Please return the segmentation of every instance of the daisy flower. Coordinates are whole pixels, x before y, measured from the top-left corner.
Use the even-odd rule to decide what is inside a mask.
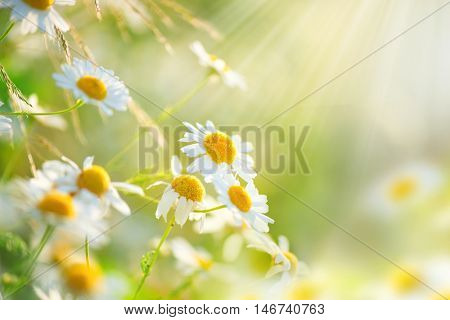
[[[370,199],[374,206],[381,212],[388,213],[406,208],[411,206],[416,205],[425,200],[434,193],[435,193],[442,183],[442,175],[437,168],[431,165],[423,163],[413,163],[397,169],[381,179],[376,185]]]
[[[288,288],[285,293],[285,299],[292,300],[319,300],[324,298],[322,294],[323,290],[322,288],[322,284],[315,280],[306,278],[308,279],[298,279],[293,282]]]
[[[219,201],[226,205],[233,213],[236,217],[236,219],[242,218],[245,223],[254,229],[259,232],[269,232],[269,223],[274,223],[274,220],[263,214],[268,212],[267,197],[264,195],[260,195],[253,182],[249,182],[245,188],[240,185],[239,181],[235,179],[233,175],[227,174],[223,178],[215,177],[214,184],[219,196],[218,197]]]
[[[47,294],[44,290],[43,290],[38,287],[33,287],[35,293],[41,301],[42,300],[63,300],[62,296],[58,290],[53,288],[49,289]]]
[[[380,279],[366,288],[368,293],[369,299],[376,299],[380,298],[387,299],[415,300],[428,299],[439,299],[450,298],[450,258],[443,256],[430,259],[424,263],[423,258],[419,261],[415,259],[402,264],[404,270],[398,269],[391,269],[381,282]]]
[[[240,136],[234,135],[231,137],[224,133],[217,130],[211,121],[207,121],[205,127],[198,123],[196,127],[185,121],[184,124],[189,130],[179,141],[192,144],[182,147],[181,151],[189,157],[195,158],[193,162],[187,168],[188,172],[192,173],[200,171],[205,178],[205,182],[211,182],[214,176],[218,174],[220,175],[229,172],[235,172],[247,182],[251,181],[256,175],[253,169],[254,161],[247,153],[253,150],[251,143],[246,142],[242,142]]]
[[[144,195],[143,190],[139,187],[131,184],[120,182],[112,182],[108,172],[102,167],[98,165],[93,165],[94,157],[87,157],[83,163],[83,168],[78,167],[78,165],[64,156],[61,161],[48,161],[43,164],[43,171],[47,177],[54,182],[57,189],[69,193],[74,193],[87,192],[92,195],[96,202],[99,200],[107,207],[112,207],[124,215],[128,215],[132,212],[129,207],[119,194],[118,190],[132,194]]]
[[[88,103],[98,106],[103,112],[109,116],[113,114],[113,110],[120,111],[126,111],[130,99],[129,90],[121,80],[115,75],[113,71],[100,67],[96,66],[91,62],[87,60],[74,59],[72,66],[67,64],[62,65],[63,74],[54,74],[53,77],[56,81],[57,85],[62,88],[71,90],[76,98]]]
[[[71,251],[71,256],[66,259],[49,270],[48,265],[42,270],[42,266],[37,268],[35,272],[38,275],[46,274],[37,280],[40,284],[39,288],[44,292],[54,290],[65,293],[63,299],[99,299],[103,300],[110,299],[121,299],[128,292],[129,288],[123,277],[116,274],[115,272],[105,271],[92,255],[90,259],[88,266],[83,254],[77,254]]]
[[[281,235],[278,240],[278,244],[273,241],[268,235],[253,232],[246,235],[249,243],[248,247],[253,248],[268,253],[272,258],[273,264],[267,273],[265,277],[271,277],[277,274],[281,273],[281,283],[287,283],[296,277],[300,266],[298,259],[289,249],[289,243],[287,238]]]
[[[187,241],[183,238],[178,237],[171,240],[170,244],[172,252],[178,263],[180,268],[187,274],[190,274],[196,271],[200,270],[209,271],[213,265],[213,261],[210,254],[204,250],[200,248],[195,248]]]
[[[199,179],[192,175],[182,174],[182,166],[179,160],[176,156],[172,156],[171,167],[174,178],[170,184],[162,181],[157,182],[149,186],[149,188],[158,185],[167,185],[167,186],[158,205],[156,212],[156,218],[159,219],[162,215],[165,221],[167,221],[167,215],[172,205],[176,203],[175,216],[175,222],[181,226],[185,224],[189,217],[190,213],[194,211],[203,201],[205,194],[205,188]]]
[[[230,68],[225,61],[212,54],[208,53],[203,46],[199,41],[195,41],[190,47],[194,54],[198,57],[199,63],[201,66],[209,68],[221,77],[226,85],[232,88],[237,87],[244,91],[247,90],[247,85],[245,80],[243,76],[238,73]]]
[[[61,17],[59,13],[55,10],[54,6],[70,6],[75,5],[76,0],[4,0],[0,2],[0,8],[11,8],[11,21],[22,21],[21,26],[21,30],[22,34],[35,33],[38,29],[42,32],[49,34],[51,38],[55,38],[55,27],[59,29],[63,32],[67,32],[70,28],[66,21]]]
[[[99,201],[90,192],[84,191],[74,195],[55,189],[53,183],[42,171],[38,171],[35,178],[25,181],[19,180],[14,182],[16,187],[15,200],[15,207],[21,211],[29,214],[32,218],[42,222],[47,225],[57,225],[59,229],[63,229],[67,232],[79,237],[83,240],[87,236],[90,240],[103,232],[106,228],[101,218],[104,214],[100,207]]]
[[[37,116],[33,118],[38,122],[44,126],[63,131],[67,129],[67,124],[65,120],[62,116],[56,115],[49,116]],[[18,106],[21,111],[32,113],[42,113],[47,111],[39,105],[38,97],[36,94],[32,94],[27,100],[33,107],[31,107],[20,99],[14,99],[14,103]]]

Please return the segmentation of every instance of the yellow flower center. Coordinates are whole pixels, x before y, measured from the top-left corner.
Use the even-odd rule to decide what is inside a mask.
[[[389,194],[391,198],[395,201],[401,201],[406,199],[412,195],[417,189],[418,185],[417,181],[413,178],[407,177],[405,177],[394,182],[391,187],[389,191]]]
[[[98,266],[91,263],[89,267],[86,263],[73,263],[69,265],[64,267],[63,274],[66,284],[69,289],[76,294],[89,294],[95,292],[98,288],[101,281],[102,275],[101,271]]]
[[[70,219],[74,218],[76,215],[75,207],[73,202],[73,198],[69,195],[60,192],[55,190],[56,191],[51,191],[44,196],[40,201],[36,207],[45,214],[50,213],[55,215],[59,217],[62,217]]]
[[[198,202],[202,201],[203,197],[204,197],[205,191],[204,187],[200,180],[194,176],[190,175],[182,175],[173,179],[171,186],[180,196],[193,201]]]
[[[317,285],[315,285],[312,281],[304,280],[295,285],[291,290],[288,295],[288,299],[297,300],[316,300],[318,296],[319,292]]]
[[[216,55],[212,54],[209,55],[209,56],[211,60],[212,62],[213,60],[213,62],[217,60],[218,58]]]
[[[231,186],[228,190],[228,194],[231,201],[239,210],[243,212],[247,212],[251,209],[252,203],[251,197],[250,196],[246,190],[241,186]]]
[[[105,169],[97,165],[93,165],[93,166],[87,169],[83,170],[81,174],[78,176],[77,183],[78,187],[86,189],[100,197],[109,189],[111,181],[109,176]]]
[[[200,267],[201,268],[206,271],[210,270],[213,264],[213,261],[209,259],[204,258],[200,256],[196,256],[196,260]]]
[[[419,283],[414,277],[407,273],[401,270],[396,270],[394,274],[393,274],[391,278],[391,282],[393,286],[397,291],[398,292],[402,293],[409,292],[419,287]]]
[[[107,94],[107,90],[106,86],[103,81],[99,79],[92,76],[87,75],[82,77],[77,81],[77,87],[81,90],[89,97],[96,100],[103,100],[106,98]]]
[[[54,4],[55,0],[23,0],[26,4],[35,9],[42,10],[47,10]]]
[[[286,251],[287,252],[283,252],[283,254],[289,261],[291,265],[291,267],[289,271],[292,276],[295,276],[297,272],[299,263],[298,259],[293,253]]]
[[[51,258],[52,262],[59,263],[63,262],[66,257],[72,252],[73,247],[68,243],[64,241],[60,243],[56,243],[51,250]]]
[[[219,164],[224,162],[229,164],[233,163],[237,152],[235,146],[233,142],[229,136],[221,132],[216,132],[207,135],[204,139],[203,144],[206,150],[207,154],[211,157],[213,161]]]

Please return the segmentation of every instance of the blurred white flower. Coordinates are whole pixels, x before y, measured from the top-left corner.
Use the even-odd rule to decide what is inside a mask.
[[[162,215],[165,221],[167,221],[167,216],[168,212],[174,203],[176,203],[175,218],[176,223],[182,226],[186,223],[190,214],[202,203],[205,193],[204,186],[198,178],[192,175],[182,174],[182,166],[179,160],[176,156],[172,156],[171,167],[174,177],[171,183],[159,181],[149,186],[149,188],[159,185],[167,185],[167,186],[158,205],[156,212],[156,218],[159,219]]]
[[[253,169],[254,161],[247,153],[252,151],[253,148],[250,142],[242,142],[240,136],[234,135],[231,137],[224,133],[217,130],[211,121],[207,121],[205,127],[197,122],[196,127],[185,121],[184,125],[188,128],[190,132],[186,132],[180,142],[191,143],[193,144],[182,147],[181,151],[195,160],[187,168],[188,172],[192,173],[200,171],[205,178],[205,182],[211,182],[214,176],[234,172],[248,182],[252,180],[256,175]]]
[[[306,278],[297,279],[287,286],[287,287],[284,291],[284,299],[295,300],[318,300],[323,299],[323,287],[324,287],[322,283],[316,279],[306,277]]]
[[[213,261],[210,254],[206,251],[200,248],[195,248],[187,241],[183,238],[178,237],[171,240],[170,244],[174,257],[176,258],[180,268],[182,270],[187,274],[190,274],[196,271],[200,270],[209,271],[213,265]]]
[[[303,263],[299,262],[298,258],[290,251],[288,239],[284,236],[280,236],[277,245],[268,235],[255,232],[246,233],[246,237],[249,244],[248,247],[253,248],[268,253],[272,258],[273,264],[267,273],[265,277],[271,277],[277,274],[281,273],[280,283],[287,284],[293,280],[301,269],[305,269],[306,267]]]
[[[430,164],[422,163],[412,163],[399,168],[381,179],[376,185],[374,190],[371,195],[371,202],[377,211],[381,213],[390,213],[394,211],[404,209],[419,204],[433,194],[441,185],[443,180],[442,174],[439,169]]]
[[[47,116],[38,116],[34,117],[38,122],[45,126],[63,131],[67,129],[67,123],[63,117],[58,115],[51,115]],[[21,111],[32,113],[42,113],[47,111],[39,105],[38,97],[36,94],[32,94],[27,100],[34,107],[31,107],[20,99],[15,99],[15,102]]]
[[[13,133],[12,128],[12,120],[6,117],[2,116],[0,116],[0,137],[4,136],[8,136],[8,138],[11,138]],[[0,101],[0,108],[3,104],[4,103]]]
[[[194,54],[198,57],[200,65],[209,68],[221,76],[223,80],[226,85],[232,88],[237,87],[244,91],[247,90],[247,85],[245,80],[243,76],[238,73],[230,68],[225,61],[212,54],[208,53],[203,46],[199,41],[195,41],[190,47]]]
[[[240,185],[239,181],[235,179],[233,175],[228,174],[222,177],[216,177],[213,182],[216,189],[219,195],[218,197],[219,201],[226,205],[236,217],[236,219],[241,219],[258,232],[268,232],[269,228],[268,224],[274,223],[274,220],[265,215],[269,210],[267,203],[267,196],[259,194],[259,193],[253,182],[249,182],[245,188]]]
[[[126,111],[130,100],[129,90],[121,80],[115,75],[113,71],[100,67],[95,66],[93,63],[87,60],[74,59],[72,65],[65,64],[61,66],[63,74],[54,74],[53,77],[56,81],[57,85],[62,88],[71,90],[76,98],[88,103],[96,105],[107,115],[113,115],[113,110],[120,111]]]
[[[43,290],[38,287],[33,287],[34,290],[36,295],[42,300],[63,300],[62,296],[58,290],[53,288],[48,290],[48,293],[44,292]]]
[[[11,21],[21,21],[21,30],[22,34],[33,33],[38,30],[49,34],[51,38],[55,38],[55,27],[64,32],[68,31],[70,27],[67,23],[54,8],[54,6],[70,6],[75,5],[76,0],[4,0],[0,2],[0,8],[7,8],[11,9]]]
[[[450,259],[447,257],[436,257],[424,262],[423,261],[404,263],[402,269],[395,268],[386,276],[384,280],[377,283],[369,288],[375,298],[411,300],[426,299],[450,299]]]
[[[143,190],[139,187],[131,184],[120,182],[112,182],[108,173],[103,167],[93,164],[95,157],[87,157],[83,163],[83,168],[78,167],[78,165],[64,156],[61,161],[48,161],[43,164],[42,169],[43,173],[52,181],[57,189],[69,193],[74,193],[89,192],[96,201],[100,200],[102,204],[108,207],[112,206],[116,210],[125,215],[129,215],[131,211],[127,203],[121,197],[118,190],[132,194],[144,195]]]
[[[63,299],[122,299],[129,289],[125,279],[114,272],[105,271],[93,256],[90,257],[89,266],[83,254],[76,253],[74,248],[69,257],[52,268],[46,266],[42,271],[42,265],[36,268],[35,275],[44,275],[38,278],[39,288],[44,292],[56,291],[63,294]]]
[[[6,117],[2,116],[0,116],[0,136],[8,136],[9,139],[12,135],[12,120]]]
[[[35,177],[28,181],[20,180],[14,181],[12,186],[15,190],[13,194],[15,208],[31,217],[31,218],[42,222],[47,225],[57,225],[59,229],[63,229],[67,232],[79,237],[91,239],[95,237],[107,228],[101,219],[104,214],[101,208],[99,201],[94,195],[87,191],[83,191],[73,195],[54,188],[54,184],[42,171],[38,171]]]

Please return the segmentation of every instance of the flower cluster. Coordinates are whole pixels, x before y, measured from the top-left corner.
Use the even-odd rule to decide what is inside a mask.
[[[45,161],[41,169],[37,171],[35,177],[28,180],[19,180],[14,182],[19,186],[15,195],[16,201],[16,206],[19,210],[35,220],[40,221],[45,225],[59,226],[75,237],[82,239],[95,240],[108,228],[106,219],[111,208],[112,208],[124,215],[130,215],[130,209],[126,202],[120,196],[118,190],[122,190],[128,193],[142,195],[144,190],[136,186],[121,182],[112,182],[108,173],[104,168],[93,163],[94,157],[86,157],[82,169],[72,161],[64,157],[60,160]]]
[[[214,220],[213,232],[217,232],[228,223],[237,229],[248,243],[250,247],[268,253],[272,258],[272,266],[267,273],[267,278],[281,273],[280,283],[287,284],[296,277],[300,264],[297,258],[289,249],[289,242],[284,236],[280,237],[279,244],[273,241],[269,235],[269,224],[273,224],[274,220],[267,215],[269,209],[267,196],[260,193],[255,185],[256,174],[253,168],[253,160],[249,154],[253,148],[250,142],[243,142],[238,135],[231,136],[218,130],[211,121],[207,121],[205,126],[198,123],[195,126],[186,122],[184,124],[188,130],[180,141],[189,144],[180,149],[187,157],[195,159],[184,171],[179,158],[173,155],[171,163],[173,178],[171,182],[159,181],[152,184],[148,188],[165,185],[165,189],[156,211],[156,218],[163,217],[167,222],[170,209],[174,208],[174,222],[182,227],[188,220],[199,222],[199,233],[205,231],[205,224],[211,230],[211,221]],[[175,256],[185,262],[191,267],[196,266],[200,269],[209,270],[213,262],[203,254],[199,254],[185,243],[179,239],[171,241]],[[206,194],[206,187],[195,173],[199,173],[206,185],[212,184],[217,194],[217,200]],[[212,202],[217,206],[207,209]],[[226,210],[219,213],[215,212],[220,210]],[[186,248],[181,251],[180,247]]]
[[[239,252],[225,249],[225,247],[240,247],[244,243],[271,256],[272,265],[267,273],[267,278],[278,274],[283,285],[295,278],[301,264],[289,248],[287,238],[281,237],[278,245],[268,234],[269,226],[275,222],[268,214],[269,209],[267,196],[259,192],[255,182],[257,175],[254,169],[254,161],[250,154],[254,150],[250,142],[244,142],[239,135],[230,135],[217,129],[211,120],[204,125],[185,122],[186,132],[180,141],[185,144],[180,150],[191,162],[185,169],[175,155],[171,160],[172,181],[159,181],[149,185],[148,189],[161,185],[165,186],[161,199],[156,200],[145,193],[141,186],[124,182],[113,182],[107,168],[94,163],[94,156],[86,157],[81,166],[66,157],[46,139],[58,156],[58,160],[48,160],[44,156],[42,165],[37,166],[29,147],[30,141],[23,140],[32,175],[28,178],[13,178],[6,186],[8,191],[1,190],[0,200],[6,199],[13,215],[23,217],[34,232],[29,236],[31,243],[37,243],[35,250],[22,264],[27,265],[18,284],[30,282],[40,262],[56,264],[53,272],[41,283],[33,283],[35,294],[42,299],[55,299],[85,297],[105,297],[97,294],[106,288],[107,278],[100,264],[90,253],[90,247],[97,248],[107,242],[106,234],[111,226],[112,210],[128,217],[132,211],[119,192],[157,201],[156,217],[169,221],[166,230],[154,247],[140,262],[144,276],[136,292],[137,296],[159,255],[168,252],[178,261],[177,265],[189,276],[201,272],[213,272],[215,264],[214,256],[203,249],[195,246],[181,236],[168,240],[169,234],[175,225],[183,226],[189,221],[193,222],[194,229],[200,233],[218,232],[227,227],[234,231],[224,244],[224,260],[233,261]],[[60,45],[66,61],[53,76],[56,86],[71,93],[76,102],[73,106],[57,111],[50,111],[40,105],[36,93],[26,97],[11,80],[2,65],[0,75],[8,90],[10,112],[0,112],[0,136],[12,137],[14,127],[20,128],[21,136],[26,140],[32,135],[24,121],[12,122],[13,117],[32,117],[41,125],[64,132],[70,129],[64,116],[85,104],[95,105],[103,115],[111,116],[117,111],[136,111],[127,86],[113,71],[97,65],[82,41],[78,41],[76,30],[55,10],[59,6],[74,6],[76,0],[6,0],[0,2],[0,7],[9,10],[11,23],[1,40],[6,37],[16,22],[20,21],[22,35],[40,31]],[[207,52],[201,43],[196,40],[190,47],[202,67],[207,68],[207,76],[198,90],[212,78],[220,78],[227,87],[247,90],[247,84],[243,76],[231,69],[224,60]],[[74,41],[87,53],[82,59],[72,58],[69,43],[63,34],[70,30]],[[137,1],[129,1],[127,6],[148,25]],[[166,111],[175,111],[185,105],[192,96],[192,92]],[[192,16],[189,21],[209,30],[206,24]],[[188,12],[183,7],[170,4],[174,12]],[[76,247],[85,247],[85,256],[78,254]],[[168,44],[155,29],[158,41]],[[10,138],[12,146],[17,142]],[[146,119],[152,119],[144,112]]]

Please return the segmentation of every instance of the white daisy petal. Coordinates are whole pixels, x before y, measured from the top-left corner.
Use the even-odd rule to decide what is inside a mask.
[[[171,187],[168,187],[164,193],[158,205],[156,212],[156,218],[159,219],[162,215],[164,219],[166,222],[167,220],[167,214],[170,208],[179,196]]]
[[[112,182],[113,187],[114,187],[120,191],[122,191],[130,194],[134,194],[142,196],[144,196],[144,192],[141,187],[132,184],[120,182]]]

